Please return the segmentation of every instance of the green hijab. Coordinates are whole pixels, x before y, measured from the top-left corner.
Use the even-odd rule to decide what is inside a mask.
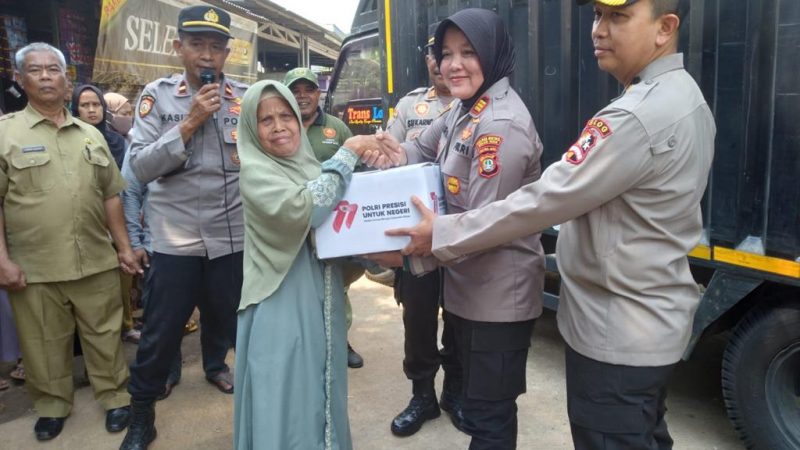
[[[239,310],[266,299],[276,291],[288,272],[309,232],[313,201],[311,193],[305,183],[320,176],[320,164],[316,159],[302,123],[299,108],[293,95],[287,87],[277,81],[265,80],[254,84],[244,93],[237,131],[238,139],[237,148],[241,163],[239,187],[244,209],[245,240],[242,295]],[[299,150],[291,157],[277,157],[266,152],[259,142],[257,112],[260,99],[265,90],[275,90],[291,107],[297,116],[301,137]]]

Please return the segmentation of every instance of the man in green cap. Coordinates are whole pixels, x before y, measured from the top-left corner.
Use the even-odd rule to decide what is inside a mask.
[[[703,224],[700,206],[714,154],[715,122],[698,84],[684,68],[683,55],[678,52],[679,28],[688,0],[579,0],[579,4],[593,3],[594,18],[591,36],[598,67],[613,76],[625,91],[588,121],[573,145],[534,182],[523,186],[503,199],[465,213],[438,216],[424,209],[422,222],[411,230],[397,230],[391,234],[412,236],[412,242],[403,252],[418,255],[432,254],[443,264],[561,224],[556,253],[562,281],[558,313],[558,328],[565,342],[567,409],[575,449],[671,449],[673,443],[665,421],[667,384],[691,337],[693,316],[701,298],[686,256],[702,237]]]
[[[323,112],[319,104],[321,94],[317,75],[309,68],[299,67],[289,71],[284,78],[283,82],[293,93],[300,109],[303,125],[307,131],[307,135],[318,161],[323,162],[331,158],[352,134],[348,127],[339,119]],[[343,264],[342,272],[344,279],[347,321],[348,331],[352,324],[352,309],[347,291],[350,285],[358,279],[365,272],[360,265],[350,264]],[[348,366],[352,368],[359,368],[363,366],[363,358],[351,347],[348,341]]]

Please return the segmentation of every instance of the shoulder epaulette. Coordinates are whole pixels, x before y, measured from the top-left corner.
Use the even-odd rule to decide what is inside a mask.
[[[458,100],[457,99],[453,99],[438,115],[437,118],[442,116],[450,111],[454,106]]]
[[[419,87],[415,89],[406,94],[406,96],[416,95],[424,93],[426,93],[428,89],[428,87]]]

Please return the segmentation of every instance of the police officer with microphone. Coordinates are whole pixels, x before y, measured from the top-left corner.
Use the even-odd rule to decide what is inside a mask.
[[[172,43],[186,70],[182,74],[157,80],[147,85],[139,99],[130,154],[131,168],[140,182],[149,184],[148,215],[152,238],[151,281],[152,290],[136,360],[131,367],[132,422],[120,449],[125,450],[145,449],[156,436],[154,401],[164,390],[170,365],[179,350],[185,324],[196,306],[200,311],[204,369],[207,380],[224,393],[233,393],[233,379],[224,359],[236,336],[236,311],[241,295],[243,251],[243,212],[238,188],[239,158],[236,149],[236,134],[241,98],[247,86],[224,76],[222,69],[229,54],[230,15],[220,8],[202,5],[183,8],[178,17],[178,38]]]

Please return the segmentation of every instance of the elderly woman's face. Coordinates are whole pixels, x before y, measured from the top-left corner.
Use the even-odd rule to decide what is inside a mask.
[[[450,26],[445,32],[442,44],[442,58],[440,66],[440,70],[447,86],[454,97],[465,100],[474,96],[483,83],[484,79],[478,55],[462,31],[456,27]]]
[[[282,97],[268,97],[259,102],[257,113],[258,125],[258,135],[260,143],[265,151],[277,157],[289,157],[295,154],[299,149],[301,136],[299,120],[290,106]]]

